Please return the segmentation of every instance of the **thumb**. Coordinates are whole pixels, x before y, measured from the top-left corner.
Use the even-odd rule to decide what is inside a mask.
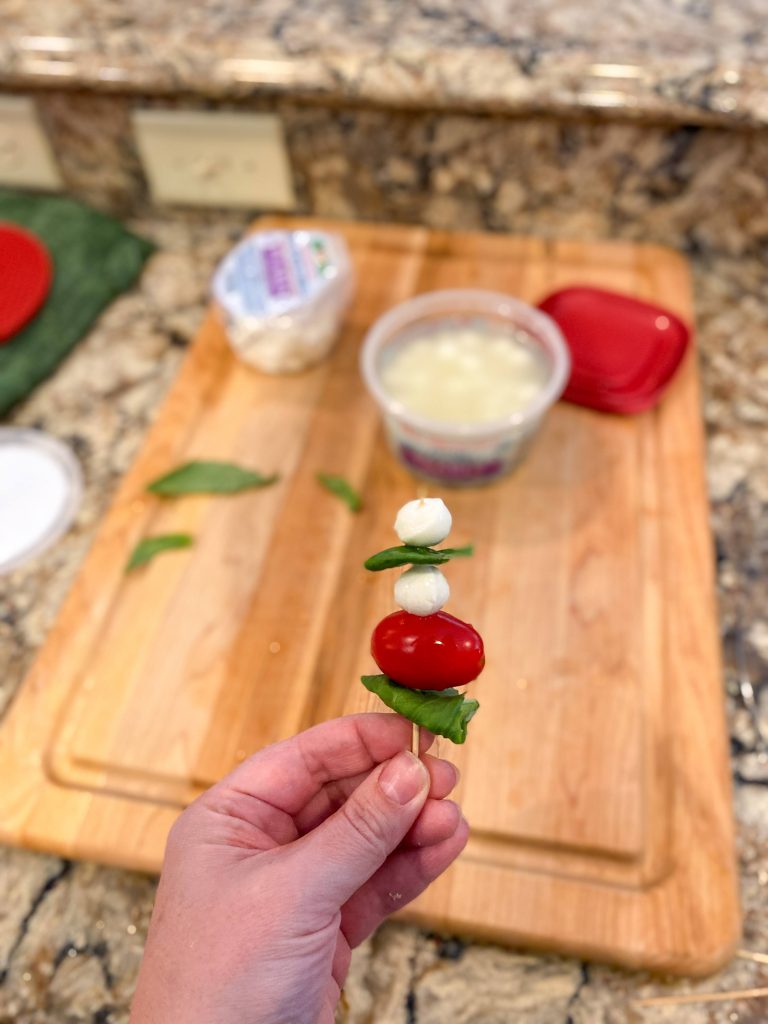
[[[317,897],[339,908],[375,873],[403,839],[418,816],[426,800],[429,787],[429,776],[424,764],[409,751],[404,750],[372,772],[356,789],[341,808],[300,841],[303,848],[299,857],[308,865],[304,876]]]

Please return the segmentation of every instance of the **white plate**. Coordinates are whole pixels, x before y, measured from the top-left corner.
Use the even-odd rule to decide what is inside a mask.
[[[83,485],[80,467],[70,449],[57,439],[40,431],[23,428],[0,428],[0,573],[8,572],[49,547],[70,527],[81,501]]]

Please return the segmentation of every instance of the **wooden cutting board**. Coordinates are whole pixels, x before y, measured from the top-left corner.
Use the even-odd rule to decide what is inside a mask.
[[[534,302],[556,287],[578,283],[612,287],[665,305],[691,321],[689,273],[680,255],[649,245],[568,243],[377,225],[330,225],[346,235],[356,265],[358,291],[338,348],[324,365],[302,375],[270,378],[248,369],[232,356],[214,316],[209,315],[102,527],[61,614],[0,729],[0,839],[32,848],[158,871],[166,834],[179,809],[253,750],[326,718],[373,706],[357,677],[374,669],[368,650],[371,628],[392,609],[393,574],[365,574],[364,556],[392,543],[394,510],[416,493],[416,483],[387,452],[378,416],[358,377],[358,349],[367,326],[385,309],[418,291],[468,285],[504,291]],[[482,705],[465,746],[449,751],[463,770],[460,798],[473,830],[464,856],[406,914],[432,927],[682,973],[710,972],[730,956],[739,932],[728,770],[696,362],[690,354],[659,410],[622,419],[563,404],[554,410],[526,463],[502,484],[449,495],[455,523],[451,543],[476,542],[476,557],[449,565],[452,612],[473,622],[484,634],[489,665],[474,690]],[[228,498],[192,497],[168,503],[145,494],[146,482],[190,457],[231,459],[282,475],[277,486]],[[128,578],[123,570],[132,546],[144,535],[178,531],[195,534],[193,549],[167,554]],[[314,482],[317,470],[343,474],[363,492],[366,509],[356,517]]]

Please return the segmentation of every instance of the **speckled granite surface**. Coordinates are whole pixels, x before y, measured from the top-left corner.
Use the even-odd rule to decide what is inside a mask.
[[[0,35],[0,80],[8,84],[58,85],[147,93],[197,93],[208,96],[246,96],[257,91],[378,105],[505,111],[606,111],[690,121],[730,119],[759,124],[768,121],[768,27],[763,0],[589,0],[570,4],[559,0],[300,0],[260,0],[204,0],[191,6],[176,0],[56,0],[5,0]]]
[[[728,245],[736,254],[696,243],[694,263],[698,323],[704,373],[710,486],[718,548],[719,579],[739,838],[746,949],[768,952],[768,460],[768,267],[742,250],[735,235]],[[148,218],[130,225],[155,239],[162,250],[151,259],[139,290],[118,299],[63,367],[12,417],[17,423],[42,427],[72,443],[84,466],[87,493],[75,527],[53,550],[0,582],[0,714],[9,700],[51,624],[120,476],[130,461],[198,323],[211,267],[246,225],[244,215],[207,215]],[[768,985],[768,966],[737,959],[717,977],[692,984],[440,938],[408,926],[388,925],[356,953],[348,988],[348,1024],[617,1024],[670,1021],[692,1024],[757,1023],[768,1019],[768,1001],[635,1009],[631,1003],[642,996]],[[0,1024],[125,1024],[155,884],[140,875],[0,848]],[[572,235],[592,233],[671,239],[668,224],[591,220],[590,208],[548,216],[548,205],[531,194],[522,205],[519,228]],[[451,227],[451,209],[436,207],[430,222]],[[331,190],[317,212],[334,213]],[[682,230],[677,243],[690,241]]]
[[[719,127],[616,123],[364,109],[336,110],[286,99],[251,101],[247,109],[275,111],[281,118],[300,212],[318,212],[334,216],[424,223],[437,226],[559,233],[610,234],[733,252],[762,252],[768,243],[768,215],[765,204],[768,175],[768,135],[763,131],[742,131]],[[36,100],[70,192],[104,208],[129,213],[149,209],[148,191],[131,131],[132,106],[206,106],[200,100],[135,98],[82,93],[42,92]]]

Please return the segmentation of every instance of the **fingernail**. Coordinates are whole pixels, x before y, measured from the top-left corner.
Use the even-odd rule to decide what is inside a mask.
[[[458,784],[461,778],[461,774],[459,769],[456,765],[451,762],[447,762],[453,769],[455,776],[454,783],[454,787]]]
[[[404,805],[414,799],[427,784],[427,773],[423,763],[409,751],[402,751],[386,765],[379,778],[379,784],[385,795],[391,800],[399,804]]]

